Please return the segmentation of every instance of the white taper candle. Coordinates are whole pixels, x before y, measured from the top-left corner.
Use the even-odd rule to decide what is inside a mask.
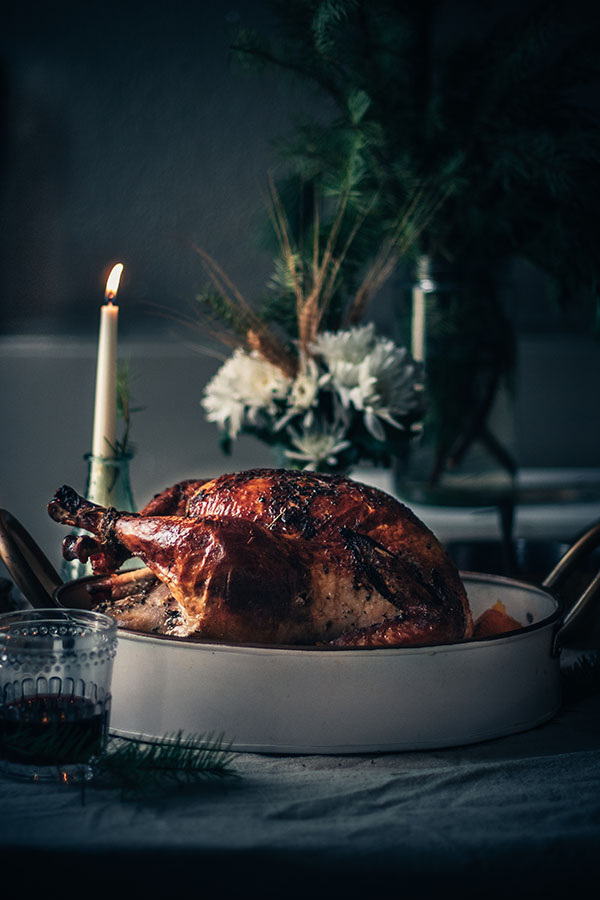
[[[119,263],[111,271],[106,288],[105,297],[109,302],[101,307],[97,362],[93,429],[92,454],[98,457],[113,457],[116,438],[117,368],[117,340],[119,307],[111,303],[116,294],[123,266]]]

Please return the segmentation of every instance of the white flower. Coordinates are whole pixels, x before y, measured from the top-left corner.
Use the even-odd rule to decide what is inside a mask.
[[[305,470],[316,470],[320,464],[324,462],[331,466],[335,466],[338,462],[337,455],[350,446],[350,442],[344,437],[345,431],[345,424],[337,422],[329,431],[326,427],[315,425],[301,434],[297,433],[291,427],[287,429],[296,450],[285,450],[285,456],[292,460],[305,461]]]
[[[351,404],[351,392],[356,387],[357,381],[358,366],[373,347],[375,340],[374,325],[370,324],[336,332],[325,331],[321,333],[311,347],[312,352],[322,359],[330,374],[330,380],[333,387],[337,392],[344,407],[348,408]]]
[[[310,358],[305,360],[292,385],[289,400],[291,406],[298,411],[304,411],[309,409],[314,406],[316,401],[320,384],[320,378],[318,368],[314,360]]]
[[[382,442],[386,440],[385,424],[400,429],[404,428],[407,417],[418,409],[423,386],[420,382],[420,367],[413,361],[405,348],[399,347],[391,340],[377,335],[373,323],[335,332],[321,332],[310,349],[311,356],[300,356],[298,374],[291,379],[257,353],[237,349],[216,373],[204,390],[202,404],[208,420],[217,423],[233,440],[246,425],[259,425],[275,434],[285,432],[292,447],[284,452],[289,460],[303,463],[305,469],[317,469],[322,465],[336,467],[340,454],[351,446],[347,434],[352,421],[358,417],[372,436]]]
[[[376,340],[375,331],[373,323],[335,332],[325,331],[319,334],[311,347],[312,352],[321,357],[329,370],[333,370],[338,363],[347,364],[354,366],[359,364],[374,345]]]
[[[420,388],[416,367],[405,349],[397,346],[392,340],[376,336],[373,322],[366,325],[336,332],[323,332],[317,339],[312,348],[313,352],[322,358],[331,373],[331,382],[345,408],[353,407],[362,412],[365,426],[376,439],[385,441],[385,433],[381,419],[398,428],[404,427],[397,419],[409,414],[418,404]]]
[[[328,375],[321,375],[314,359],[302,356],[299,371],[292,383],[288,397],[288,409],[284,416],[277,422],[276,431],[280,430],[287,425],[289,421],[297,415],[303,414],[303,427],[307,428],[311,426],[314,420],[314,409],[318,406],[319,398],[319,389],[328,379]]]
[[[290,387],[291,379],[284,375],[278,368],[262,358],[257,352],[249,353],[238,347],[232,355],[221,367],[205,387],[202,404],[208,420],[217,423],[231,438],[235,438],[246,420],[252,423],[256,422],[259,414],[263,412],[270,416],[276,416],[278,409],[274,401],[285,399]]]
[[[371,351],[360,364],[357,371],[357,384],[350,392],[350,397],[353,407],[362,411],[365,426],[376,439],[385,441],[385,433],[381,420],[397,428],[405,427],[397,419],[407,416],[419,405],[422,387],[418,377],[417,369],[404,347],[400,348],[391,340],[380,337]]]

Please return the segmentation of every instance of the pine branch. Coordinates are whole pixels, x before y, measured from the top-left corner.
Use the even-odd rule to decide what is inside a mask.
[[[208,780],[221,779],[235,775],[230,766],[235,757],[221,737],[197,735],[185,735],[180,731],[153,742],[120,738],[111,740],[107,751],[92,761],[93,775],[92,786],[104,788],[118,788],[123,799],[136,799],[169,789],[197,785]]]
[[[358,6],[357,0],[323,0],[317,7],[312,23],[312,27],[316,48],[322,52],[330,51],[334,43],[334,33],[343,22],[347,21],[350,12],[355,10]]]
[[[333,185],[340,173],[343,148],[360,139],[362,143],[355,160],[362,167],[352,203],[366,191],[379,190],[383,205],[392,208],[420,181],[452,184],[452,200],[436,211],[419,234],[419,252],[438,252],[462,262],[505,257],[516,251],[561,280],[575,298],[600,278],[599,263],[576,247],[600,240],[598,116],[572,93],[572,87],[598,84],[600,13],[583,14],[582,0],[543,0],[497,12],[488,29],[473,37],[455,39],[447,45],[433,40],[440,5],[433,0],[419,4],[394,4],[384,0],[285,1],[273,4],[275,19],[284,37],[281,45],[268,62],[272,68],[295,68],[299,77],[333,101],[339,113],[327,124],[300,127],[283,149],[301,172]],[[388,227],[382,215],[378,245]],[[546,231],[546,240],[538,240],[539,229]],[[577,202],[587,211],[578,213]]]
[[[307,65],[302,56],[296,59],[288,55],[284,49],[281,53],[274,52],[269,46],[255,39],[254,32],[250,40],[247,30],[238,29],[236,36],[230,43],[230,51],[247,65],[250,60],[259,68],[272,67],[283,71],[287,71],[303,78],[313,78],[317,80],[321,88],[334,97],[341,106],[344,102],[344,92],[325,70],[319,72]]]

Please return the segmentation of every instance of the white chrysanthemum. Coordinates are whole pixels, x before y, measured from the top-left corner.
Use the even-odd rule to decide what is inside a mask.
[[[344,437],[345,427],[343,423],[339,423],[330,429],[314,426],[301,434],[289,427],[288,432],[295,450],[286,450],[285,454],[288,459],[306,463],[303,468],[307,470],[316,470],[322,462],[330,466],[337,466],[338,454],[350,446],[350,442]]]
[[[325,331],[319,335],[311,348],[315,355],[321,358],[330,373],[330,380],[332,385],[337,392],[344,407],[348,408],[351,404],[351,394],[358,384],[358,369],[361,363],[372,350],[376,342],[375,330],[373,324],[369,324],[335,332]]]
[[[416,367],[405,348],[400,348],[389,339],[379,338],[371,351],[356,368],[356,384],[350,391],[350,400],[355,409],[362,411],[365,426],[376,439],[385,441],[385,432],[382,424],[382,420],[395,427],[402,429],[403,425],[398,420],[408,415],[419,405],[421,388]]]
[[[354,366],[359,364],[364,358],[366,354],[370,352],[376,341],[375,329],[373,323],[333,332],[325,331],[320,333],[311,347],[312,352],[323,359],[324,363],[330,371],[334,369],[338,363]]]
[[[202,404],[208,420],[217,423],[232,438],[236,437],[245,421],[255,423],[260,411],[274,417],[277,413],[277,407],[274,401],[285,399],[292,380],[286,376],[276,367],[254,352],[248,353],[239,347],[220,368],[205,388]]]
[[[398,428],[404,427],[398,420],[409,413],[418,405],[420,387],[415,366],[405,348],[398,347],[392,340],[376,336],[373,322],[366,325],[336,332],[323,332],[313,345],[313,352],[321,358],[330,371],[331,385],[337,392],[344,407],[352,407],[362,412],[365,426],[377,440],[386,440],[381,419]]]
[[[322,375],[314,359],[302,357],[299,371],[292,383],[288,395],[288,409],[285,414],[278,422],[276,426],[277,432],[286,426],[291,419],[298,415],[303,415],[303,427],[308,429],[314,422],[314,411],[319,402],[319,391],[321,387],[328,379],[328,375]]]

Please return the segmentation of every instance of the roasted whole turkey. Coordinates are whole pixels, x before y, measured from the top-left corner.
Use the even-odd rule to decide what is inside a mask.
[[[47,507],[53,520],[91,533],[83,536],[69,535],[62,544],[66,559],[90,560],[99,579],[93,579],[94,606],[113,615],[123,628],[202,640],[289,645],[372,647],[441,643],[469,637],[474,629],[465,590],[456,568],[435,536],[406,506],[380,490],[343,477],[283,469],[256,469],[221,476],[211,481],[184,481],[158,494],[138,515],[91,504],[66,485],[59,489]],[[123,572],[120,567],[132,555],[143,561],[144,569]]]

